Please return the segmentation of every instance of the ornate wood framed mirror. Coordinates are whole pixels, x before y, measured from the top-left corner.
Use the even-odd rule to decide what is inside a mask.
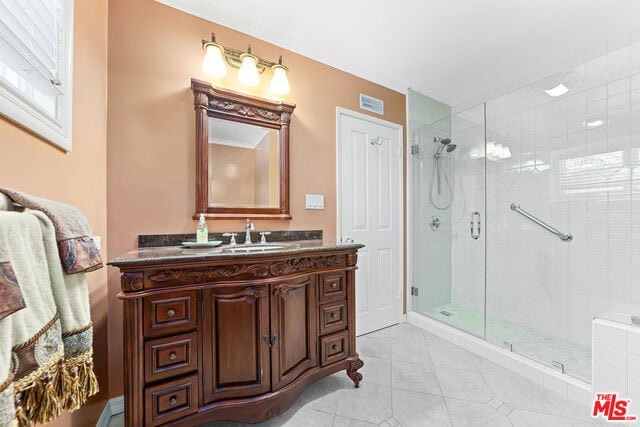
[[[196,209],[194,220],[202,212],[207,218],[230,219],[256,218],[261,219],[291,219],[289,208],[289,124],[295,104],[256,97],[213,86],[208,82],[192,79],[191,86],[194,96],[194,105],[196,113]]]

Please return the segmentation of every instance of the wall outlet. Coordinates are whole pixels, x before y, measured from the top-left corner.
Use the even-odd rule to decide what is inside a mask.
[[[324,195],[320,195],[306,194],[306,209],[319,210],[323,210],[324,208]]]

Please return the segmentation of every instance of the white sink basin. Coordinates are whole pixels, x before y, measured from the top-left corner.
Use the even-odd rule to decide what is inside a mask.
[[[224,248],[224,251],[236,253],[247,253],[260,252],[264,252],[282,249],[287,246],[281,245],[269,245],[271,244],[263,245],[259,244],[257,245],[246,245],[248,246],[243,245],[233,246]]]

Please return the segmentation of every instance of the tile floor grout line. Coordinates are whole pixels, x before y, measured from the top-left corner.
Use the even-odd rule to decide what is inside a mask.
[[[434,364],[434,372],[436,379],[436,381],[440,390],[440,392],[441,398],[444,404],[450,424],[453,426],[453,419],[452,419],[446,399],[444,395],[444,392],[440,383],[440,380],[437,369]]]

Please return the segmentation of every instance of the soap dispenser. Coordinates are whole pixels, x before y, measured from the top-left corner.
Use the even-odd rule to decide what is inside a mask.
[[[204,243],[208,243],[208,232],[207,225],[205,219],[204,214],[200,214],[198,228],[197,227],[196,239],[196,243],[200,244]]]

